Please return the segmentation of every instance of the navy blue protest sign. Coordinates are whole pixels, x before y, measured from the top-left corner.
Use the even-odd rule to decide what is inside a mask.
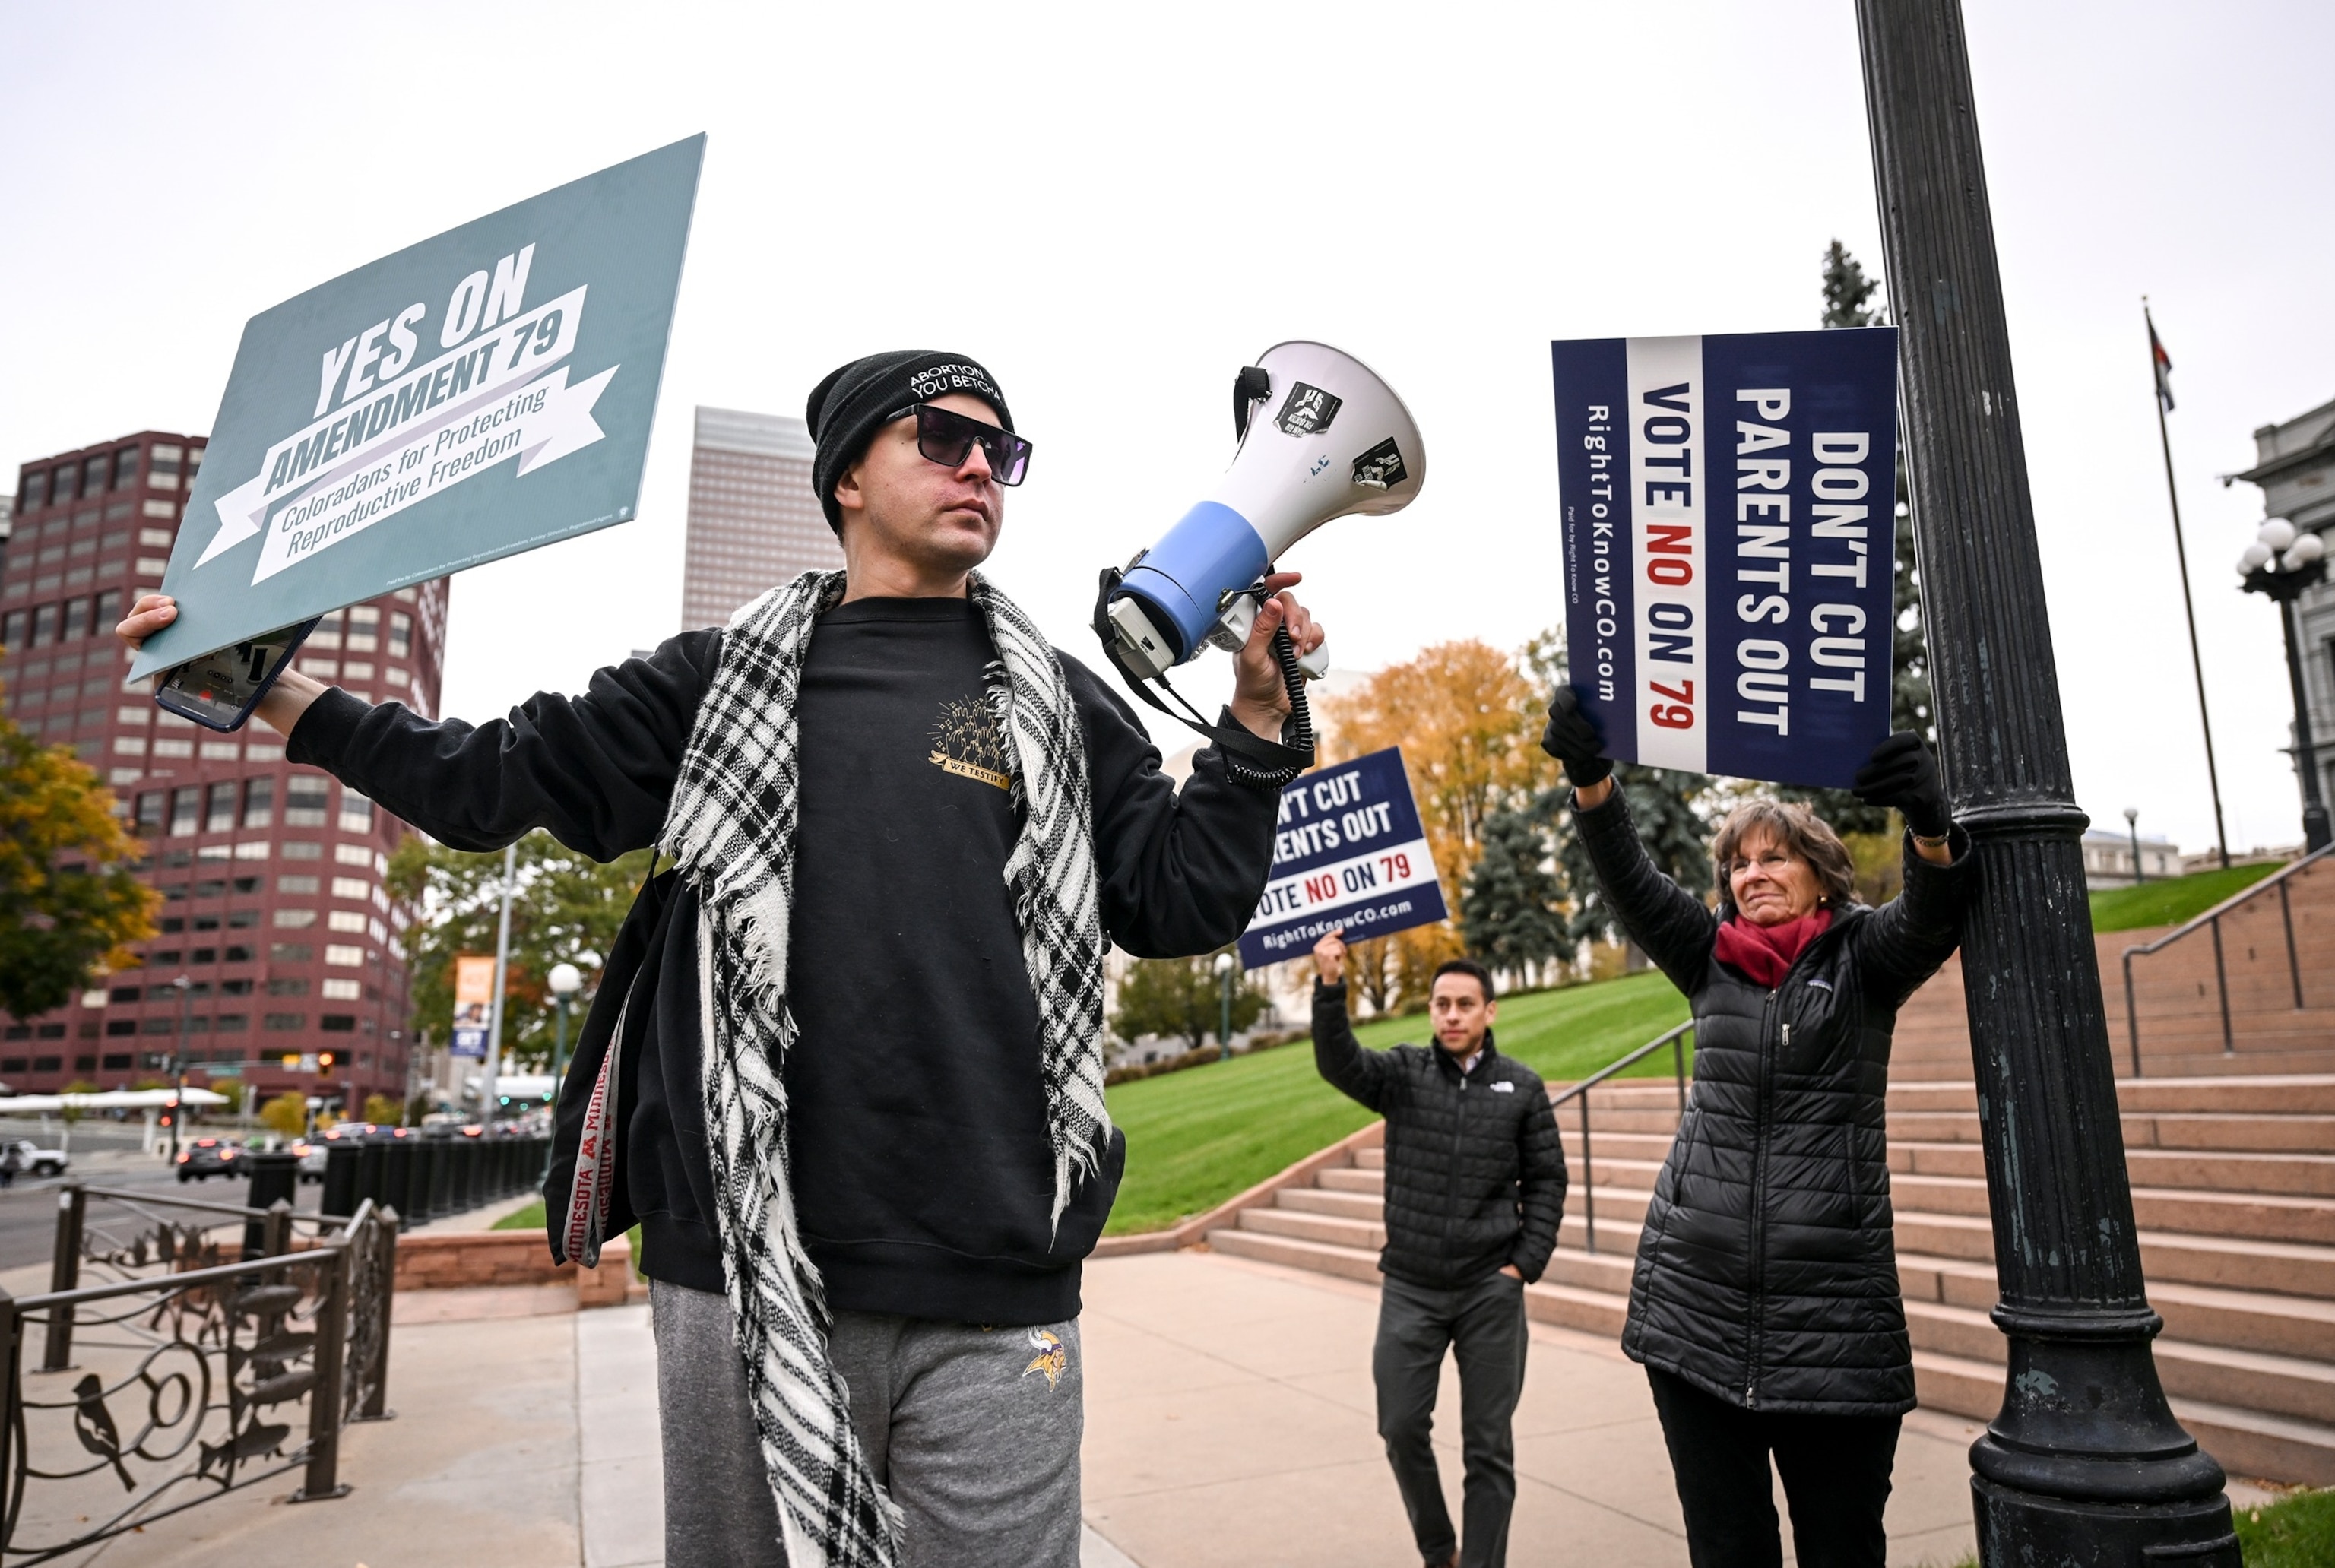
[[[179,618],[147,641],[130,673],[142,676],[355,602],[634,517],[706,139],[701,134],[550,190],[362,266],[259,314],[247,323],[161,587],[179,601]]]
[[[1283,789],[1274,858],[1268,883],[1252,922],[1238,942],[1243,963],[1249,968],[1304,955],[1323,934],[1342,928],[1349,941],[1376,937],[1447,918],[1448,911],[1398,748],[1390,748],[1303,775]]]
[[[1656,767],[1808,786],[1844,787],[1889,729],[1892,695],[1897,341],[1894,327],[1769,334],[1564,341],[1552,344],[1561,491],[1565,616],[1570,680],[1605,736],[1607,756]]]

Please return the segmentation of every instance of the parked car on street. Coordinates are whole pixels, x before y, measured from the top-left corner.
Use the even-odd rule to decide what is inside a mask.
[[[289,1146],[297,1157],[298,1180],[303,1183],[322,1183],[326,1170],[328,1146],[323,1142],[299,1140]]]
[[[207,1180],[215,1174],[231,1178],[243,1174],[243,1152],[231,1140],[210,1137],[191,1139],[183,1146],[177,1160],[178,1181]]]
[[[41,1149],[31,1139],[7,1139],[7,1145],[15,1154],[15,1173],[42,1176],[56,1176],[63,1175],[70,1162],[69,1156],[63,1149]]]

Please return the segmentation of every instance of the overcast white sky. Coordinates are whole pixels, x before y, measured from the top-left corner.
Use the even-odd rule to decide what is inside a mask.
[[[1789,329],[1816,324],[1817,256],[1836,235],[1880,270],[1852,12],[1846,2],[1732,5],[964,6],[0,5],[0,468],[143,427],[207,431],[246,318],[334,274],[544,189],[702,129],[712,137],[639,522],[469,573],[455,585],[445,708],[477,719],[676,631],[691,406],[791,411],[834,363],[883,346],[960,348],[995,371],[1038,454],[993,569],[1067,649],[1095,658],[1084,624],[1097,568],[1123,559],[1178,516],[1228,457],[1227,378],[1280,338],[1320,336],[1370,360],[1410,403],[1431,450],[1423,498],[1394,518],[1339,523],[1292,553],[1344,668],[1368,669],[1457,635],[1516,645],[1557,615],[1550,337]],[[2335,10],[2311,4],[1968,4],[1977,89],[2080,803],[2111,827],[2125,806],[2192,849],[2213,837],[2138,309],[2146,292],[2176,364],[2174,432],[2233,846],[2299,838],[2282,658],[2271,607],[2238,594],[2230,564],[2261,515],[2259,492],[2214,478],[2252,464],[2251,430],[2335,398],[2328,56]],[[1185,678],[1205,696],[1226,680],[1220,660]]]

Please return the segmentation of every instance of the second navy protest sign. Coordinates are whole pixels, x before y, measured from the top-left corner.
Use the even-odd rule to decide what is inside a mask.
[[[146,642],[131,672],[139,677],[349,604],[634,517],[705,140],[701,134],[547,192],[352,271],[256,316],[247,324],[161,588],[179,602],[179,618]]]
[[[1606,739],[1607,756],[1666,769],[1813,786],[1844,787],[1889,729],[1892,696],[1896,399],[1896,331],[1893,327],[1715,336],[1560,341],[1552,345],[1558,436],[1568,676]]]
[[[1422,831],[1399,749],[1390,748],[1303,775],[1283,789],[1271,875],[1255,917],[1238,943],[1243,963],[1248,969],[1305,954],[1323,934],[1342,928],[1349,941],[1368,939],[1444,919],[1448,913],[1431,853]]]

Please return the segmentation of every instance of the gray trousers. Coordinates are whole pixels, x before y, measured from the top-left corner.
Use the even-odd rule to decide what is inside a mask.
[[[1385,1278],[1373,1359],[1379,1426],[1422,1561],[1441,1564],[1460,1546],[1462,1568],[1503,1568],[1516,1491],[1511,1420],[1523,1386],[1528,1335],[1521,1280],[1497,1273],[1478,1285],[1440,1291]],[[1460,1385],[1464,1542],[1456,1537],[1440,1485],[1431,1437],[1440,1369],[1447,1348],[1455,1352]]]
[[[876,1314],[840,1312],[829,1339],[829,1352],[849,1389],[851,1423],[877,1476],[905,1515],[905,1568],[1078,1568],[1081,1531],[1079,1454],[1083,1428],[1082,1363],[1077,1322],[991,1328]],[[652,1281],[652,1316],[657,1347],[667,1568],[785,1568],[775,1502],[766,1476],[726,1297]]]

